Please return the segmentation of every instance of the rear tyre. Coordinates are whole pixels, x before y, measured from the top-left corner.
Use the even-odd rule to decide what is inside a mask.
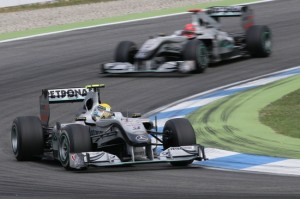
[[[134,60],[134,55],[136,54],[137,50],[136,44],[130,41],[123,41],[118,44],[118,45],[115,52],[115,61],[118,62],[128,62],[133,64]]]
[[[92,150],[91,140],[89,130],[89,128],[85,126],[77,124],[72,124],[74,125],[69,125],[63,128],[59,140],[59,160],[64,168],[68,170],[71,170],[70,163],[70,153],[73,153],[88,152]]]
[[[207,48],[204,43],[201,40],[195,39],[188,41],[183,50],[183,60],[186,61],[195,61],[195,67],[196,67],[194,71],[191,72],[195,73],[203,73],[208,66],[209,60]]]
[[[43,154],[44,140],[43,131],[40,119],[38,117],[32,116],[26,116],[24,117],[17,117],[13,122],[11,130],[11,139],[12,149],[15,156],[18,161],[24,161],[40,159],[41,158]]]
[[[266,57],[270,56],[272,47],[272,37],[271,30],[267,27],[269,26],[256,25],[249,28],[246,33],[246,42],[247,48],[251,56],[256,57]]]
[[[196,138],[194,130],[188,119],[182,118],[175,118],[177,119],[172,119],[167,121],[163,129],[163,145],[164,149],[166,149],[170,147],[184,146],[191,145],[195,145],[196,143]],[[171,162],[171,165],[176,166],[186,166],[192,163],[194,161],[192,160],[188,160],[190,161],[185,161]]]

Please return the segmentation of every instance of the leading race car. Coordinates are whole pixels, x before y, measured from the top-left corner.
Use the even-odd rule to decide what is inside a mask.
[[[139,50],[134,42],[128,41],[123,41],[118,44],[115,51],[115,63],[100,64],[100,73],[123,73],[146,72],[171,72],[178,71],[184,73],[201,73],[205,71],[209,63],[214,63],[243,56],[262,57],[267,57],[271,54],[272,42],[271,30],[266,25],[254,25],[253,12],[248,6],[231,6],[227,7],[219,6],[209,8],[205,11],[199,10],[190,10],[192,13],[192,22],[186,25],[184,30],[180,30],[169,36],[162,35],[149,39],[143,44]],[[241,17],[243,33],[228,33],[221,30],[220,17],[237,17]]]
[[[195,160],[206,160],[203,146],[196,144],[195,134],[193,128],[187,119],[181,118],[167,120],[162,133],[153,130],[153,122],[146,118],[140,117],[140,114],[134,114],[130,117],[124,117],[121,112],[112,112],[111,107],[107,104],[101,103],[100,96],[100,89],[105,86],[101,84],[99,85],[91,85],[84,88],[54,89],[49,90],[43,89],[40,98],[40,117],[33,116],[17,117],[13,122],[11,130],[11,142],[13,152],[17,160],[22,161],[39,159],[51,156],[54,160],[59,160],[63,167],[67,169],[83,169],[89,166],[106,166],[132,164],[168,162],[175,166],[186,166],[190,164]],[[57,122],[53,127],[49,126],[50,110],[49,104],[55,103],[78,102],[83,102],[80,113],[75,117],[75,121],[68,123],[63,123]],[[159,150],[159,144],[164,148]]]

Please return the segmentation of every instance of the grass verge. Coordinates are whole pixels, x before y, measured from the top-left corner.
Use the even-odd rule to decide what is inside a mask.
[[[297,90],[284,96],[278,100],[270,104],[261,110],[259,115],[260,117],[260,121],[264,124],[271,127],[275,132],[280,134],[289,136],[297,138],[300,138],[300,103],[300,89]]]
[[[299,89],[300,81],[300,74],[271,84],[270,84],[231,96],[219,100],[202,108],[188,116],[188,118],[192,123],[195,129],[198,143],[203,144],[204,146],[217,148],[244,153],[293,158],[300,158],[300,139],[277,133],[271,128],[261,123],[259,119],[259,111],[271,103],[292,92]]]
[[[127,21],[131,20],[140,19],[171,14],[186,12],[188,10],[196,7],[199,8],[205,8],[216,5],[225,6],[237,4],[240,4],[260,1],[258,0],[217,0],[217,1],[191,5],[179,8],[173,8],[154,11],[150,12],[130,14],[126,15],[122,15],[114,17],[99,19],[86,21],[62,25],[53,26],[33,29],[15,32],[5,33],[0,34],[0,41],[13,39],[48,33],[53,32],[63,31],[76,29],[80,28],[97,26],[106,24],[111,23]]]
[[[58,1],[51,2],[39,3],[29,4],[17,6],[8,7],[0,8],[0,13],[16,12],[20,11],[37,10],[35,9],[51,8],[67,6],[84,4],[95,3],[105,2],[112,1],[117,1],[115,0],[56,0]]]

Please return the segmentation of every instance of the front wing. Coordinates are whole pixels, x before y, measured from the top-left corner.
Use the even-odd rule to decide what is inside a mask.
[[[193,145],[189,146],[171,147],[161,152],[157,155],[151,159],[137,160],[133,157],[131,161],[122,162],[117,156],[106,152],[101,151],[97,152],[88,152],[74,153],[70,153],[70,167],[75,169],[79,169],[86,168],[90,166],[94,166],[98,167],[105,166],[114,166],[119,165],[138,164],[156,163],[169,162],[184,161],[197,160],[206,160],[203,147],[199,145]]]
[[[120,62],[108,63],[100,65],[100,72],[104,74],[107,73],[112,74],[133,73],[166,73],[175,72],[188,73],[194,70],[195,70],[195,62],[193,61],[180,61],[166,62],[158,66],[154,65],[152,61],[150,60],[151,61],[147,61],[142,64],[133,64],[126,62]]]

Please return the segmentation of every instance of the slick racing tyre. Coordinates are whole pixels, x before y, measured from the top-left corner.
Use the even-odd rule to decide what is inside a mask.
[[[133,64],[134,60],[134,55],[136,54],[137,50],[136,44],[130,41],[123,41],[118,44],[118,45],[115,52],[115,61],[118,62],[128,62]]]
[[[195,39],[188,41],[183,50],[183,60],[186,61],[195,61],[195,70],[191,72],[196,73],[201,73],[205,71],[205,70],[208,66],[209,60],[207,48],[204,43],[201,40]]]
[[[163,129],[163,145],[164,149],[166,149],[170,147],[184,146],[191,145],[195,145],[196,143],[196,138],[194,130],[188,119],[182,118],[176,118],[167,121]],[[185,166],[190,164],[194,161],[193,160],[189,161],[185,161],[171,162],[171,165],[176,166]]]
[[[249,28],[246,33],[246,42],[247,48],[251,56],[256,57],[267,57],[271,54],[272,44],[272,36],[271,31],[267,26],[257,25],[256,25]]]
[[[12,149],[15,156],[18,161],[23,161],[39,159],[42,157],[43,153],[44,138],[43,133],[42,126],[39,118],[34,116],[26,116],[24,117],[17,117],[13,122],[11,130],[11,139]]]
[[[89,130],[89,128],[85,126],[78,124],[74,124],[66,126],[62,130],[62,132],[59,139],[58,156],[59,160],[64,168],[68,170],[70,170],[71,169],[70,164],[70,153],[73,153],[88,152],[92,150],[91,141]]]

